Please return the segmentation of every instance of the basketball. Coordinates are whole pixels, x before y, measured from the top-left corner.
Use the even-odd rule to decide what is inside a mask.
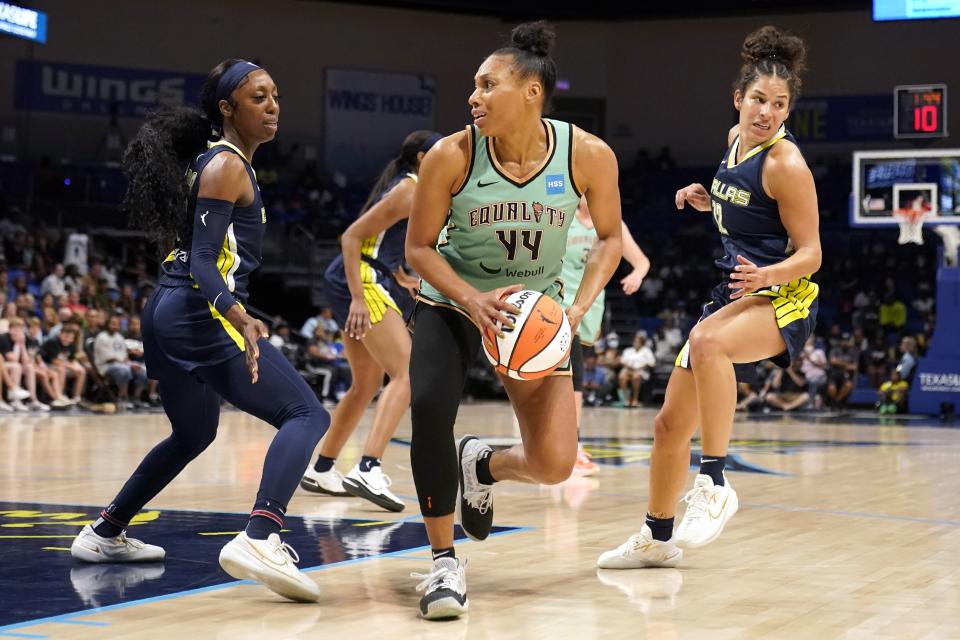
[[[519,380],[531,380],[543,377],[555,370],[567,358],[571,344],[571,328],[565,313],[557,302],[539,292],[528,290],[522,290],[508,296],[505,301],[521,309],[518,315],[509,315],[514,324],[514,329],[503,329],[503,338],[488,334],[484,338],[484,350],[488,359],[498,372]]]

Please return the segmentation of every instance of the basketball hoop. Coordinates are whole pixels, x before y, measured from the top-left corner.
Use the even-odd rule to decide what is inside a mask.
[[[919,245],[923,245],[923,236],[922,232],[924,222],[930,212],[929,210],[918,210],[911,208],[901,208],[894,211],[894,215],[900,227],[900,234],[897,242],[902,245],[910,243],[914,243]]]

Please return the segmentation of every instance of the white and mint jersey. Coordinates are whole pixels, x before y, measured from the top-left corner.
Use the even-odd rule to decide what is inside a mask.
[[[575,214],[567,236],[566,250],[561,273],[561,280],[563,284],[563,293],[562,308],[567,309],[573,304],[584,274],[589,254],[598,239],[595,227],[586,227]],[[605,292],[602,288],[600,293],[582,318],[578,331],[582,345],[593,346],[600,334],[604,310]]]
[[[471,144],[471,160],[466,179],[461,188],[452,198],[447,224],[439,235],[437,249],[458,275],[482,292],[513,284],[523,284],[525,288],[542,292],[561,303],[563,286],[560,274],[567,243],[567,235],[581,196],[572,179],[572,161],[573,127],[568,123],[546,119],[541,122],[547,135],[548,153],[542,165],[520,181],[507,174],[497,160],[492,139],[480,134],[474,125],[468,127]],[[425,280],[421,284],[421,299],[428,303],[458,306]]]

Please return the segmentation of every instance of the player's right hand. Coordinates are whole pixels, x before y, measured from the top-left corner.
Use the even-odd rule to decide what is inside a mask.
[[[269,331],[264,323],[246,313],[239,305],[235,304],[226,311],[225,317],[243,337],[245,362],[246,366],[251,378],[251,384],[256,384],[258,377],[259,339],[269,337]]]
[[[706,212],[711,210],[711,204],[709,194],[703,185],[698,183],[693,183],[677,191],[675,198],[675,203],[678,210],[682,210],[688,202],[695,210]]]
[[[370,316],[369,309],[364,299],[354,298],[351,302],[348,313],[345,329],[348,335],[353,339],[361,340],[365,337],[366,331],[372,327]]]
[[[504,301],[506,297],[523,289],[523,284],[515,284],[506,287],[502,287],[488,292],[477,292],[465,301],[465,307],[474,322],[480,328],[482,336],[503,336],[503,332],[497,326],[497,322],[503,327],[513,328],[513,323],[507,314],[520,314],[520,309]]]

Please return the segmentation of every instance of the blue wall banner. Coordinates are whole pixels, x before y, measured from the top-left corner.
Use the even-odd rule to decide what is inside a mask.
[[[47,14],[43,12],[0,1],[0,32],[4,32],[14,36],[41,43],[46,43],[47,27]]]
[[[436,104],[434,77],[425,74],[378,72],[335,69],[328,69],[326,73],[325,106],[325,159],[327,167],[335,168],[353,179],[366,180],[378,174],[384,164],[397,153],[405,137],[414,130],[434,128]]]
[[[206,75],[180,72],[98,66],[27,60],[17,60],[15,72],[15,108],[22,110],[99,115],[109,115],[114,104],[118,116],[141,117],[157,108],[196,103]]]
[[[876,95],[805,97],[798,99],[792,110],[786,126],[799,142],[818,143],[837,143],[893,140],[893,100],[890,94]]]

